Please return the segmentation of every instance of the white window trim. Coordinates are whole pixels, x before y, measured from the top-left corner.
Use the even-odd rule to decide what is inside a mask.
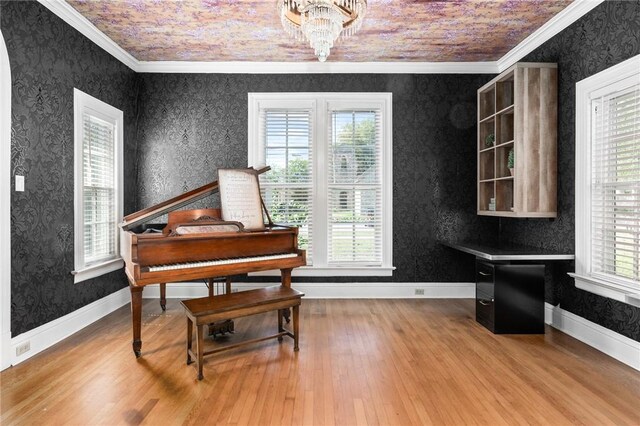
[[[270,108],[296,108],[311,107],[314,118],[313,137],[315,141],[326,138],[326,128],[321,111],[326,111],[328,107],[351,108],[378,106],[382,112],[382,141],[381,154],[383,159],[382,176],[382,235],[384,243],[382,249],[382,265],[373,267],[330,267],[320,264],[293,269],[293,276],[391,276],[395,269],[392,265],[393,248],[392,219],[392,203],[393,199],[392,186],[392,93],[248,93],[248,164],[255,167],[259,166],[261,156],[259,144],[251,141],[258,141],[260,136],[259,112],[261,106],[266,105]],[[314,173],[314,200],[323,197],[323,203],[314,203],[314,218],[326,216],[320,207],[326,203],[326,184],[317,178],[318,174]],[[314,257],[326,258],[326,229],[321,229],[314,219]],[[329,147],[325,145],[322,149],[316,149],[313,156],[314,170],[319,170],[318,164],[326,164]],[[280,271],[266,271],[250,274],[253,275],[278,275]]]
[[[74,275],[74,284],[123,268],[124,264],[122,258],[110,259],[102,263],[85,266],[84,259],[83,217],[81,213],[84,209],[83,204],[83,133],[82,116],[84,111],[88,109],[98,117],[115,125],[116,142],[115,153],[116,171],[117,175],[116,182],[116,222],[121,223],[123,216],[123,112],[116,108],[79,90],[74,87],[74,271],[70,272]],[[116,239],[116,255],[119,256],[120,243]]]
[[[591,207],[591,143],[590,139],[591,131],[591,100],[597,97],[603,90],[612,91],[611,87],[619,84],[624,80],[635,77],[640,83],[640,54],[603,71],[576,83],[576,134],[575,205],[576,225],[575,232],[576,258],[575,262],[576,272],[568,274],[575,279],[575,287],[600,295],[640,307],[640,289],[625,285],[624,282],[609,280],[591,274]]]
[[[9,58],[3,34],[0,29],[0,371],[9,367],[11,362],[11,233],[11,125],[11,70]]]

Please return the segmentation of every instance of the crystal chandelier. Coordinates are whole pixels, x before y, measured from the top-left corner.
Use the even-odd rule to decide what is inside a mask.
[[[366,12],[367,4],[366,0],[278,0],[278,7],[282,25],[289,35],[297,40],[308,40],[320,62],[325,62],[330,53],[330,49],[341,34],[343,38],[349,37],[357,32],[362,24],[362,20]]]

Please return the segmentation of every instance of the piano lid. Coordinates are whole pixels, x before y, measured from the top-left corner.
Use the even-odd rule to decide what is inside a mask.
[[[184,206],[194,202],[212,194],[218,191],[220,187],[217,180],[210,183],[165,201],[125,216],[120,226],[125,232],[139,225],[161,216],[170,211],[177,210]],[[270,170],[270,166],[265,166],[257,169],[258,175]]]

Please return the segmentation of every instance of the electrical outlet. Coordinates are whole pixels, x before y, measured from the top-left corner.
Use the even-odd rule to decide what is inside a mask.
[[[24,176],[20,175],[16,175],[15,178],[15,191],[18,192],[24,192],[25,188],[25,183]]]
[[[29,351],[30,349],[30,341],[28,341],[16,346],[16,356],[19,356]]]
[[[236,288],[235,288],[231,290],[233,294],[234,293],[236,293],[240,290]]]
[[[415,294],[416,295],[424,295],[424,289],[418,288],[417,289],[416,287],[414,295]]]

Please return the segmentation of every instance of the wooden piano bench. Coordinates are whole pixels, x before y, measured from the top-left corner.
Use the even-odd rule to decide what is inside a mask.
[[[277,337],[280,342],[285,335],[294,338],[294,351],[298,351],[299,329],[299,307],[304,294],[294,289],[280,285],[258,289],[181,301],[187,315],[187,364],[191,364],[195,358],[199,381],[203,379],[203,357],[222,351]],[[205,352],[203,347],[205,326],[215,321],[252,315],[277,310],[278,316],[278,333],[268,336],[249,340],[211,350]],[[293,333],[283,328],[283,309],[293,308],[292,323]],[[193,348],[193,329],[195,324],[196,330],[196,343],[195,352]]]

